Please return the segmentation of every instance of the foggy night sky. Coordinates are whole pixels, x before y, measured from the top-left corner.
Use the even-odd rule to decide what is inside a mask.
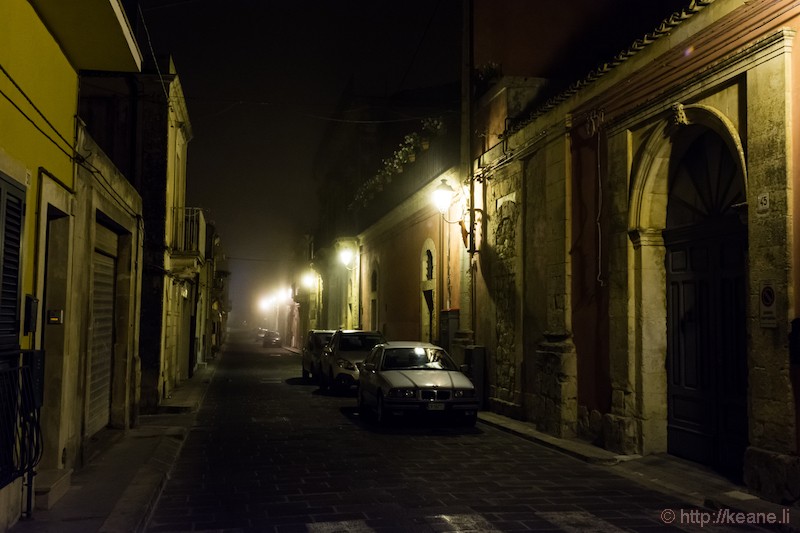
[[[141,0],[142,12],[155,52],[172,54],[184,93],[194,136],[189,145],[187,168],[187,207],[205,207],[209,219],[214,222],[229,260],[233,324],[248,316],[260,296],[290,284],[288,266],[305,233],[313,232],[317,199],[311,180],[312,166],[324,130],[331,124],[337,103],[351,77],[362,92],[390,94],[407,89],[436,86],[459,80],[461,56],[461,0]],[[476,66],[492,60],[503,65],[504,74],[554,76],[587,59],[584,75],[602,59],[609,59],[674,12],[687,5],[690,0],[475,0],[475,17],[498,28],[494,35],[480,33],[476,22],[476,41],[484,44],[474,58]],[[530,54],[503,57],[500,51],[521,38]],[[569,49],[570,59],[547,53],[547,43]],[[520,14],[533,3],[541,15],[532,21]],[[142,54],[150,55],[149,43],[141,42]],[[504,21],[498,7],[503,6],[507,16]],[[525,72],[510,72],[515,66]]]
[[[221,236],[231,272],[231,295],[236,319],[245,317],[257,296],[289,284],[287,264],[305,233],[310,233],[316,222],[314,210],[318,197],[311,184],[312,165],[322,134],[349,79],[354,75],[357,86],[391,93],[401,89],[442,84],[459,78],[460,50],[460,5],[458,0],[404,0],[400,3],[365,0],[276,2],[271,0],[152,0],[141,5],[154,48],[171,52],[184,92],[194,135],[189,145],[187,167],[187,207],[205,207]],[[143,54],[150,54],[147,43],[140,43]]]

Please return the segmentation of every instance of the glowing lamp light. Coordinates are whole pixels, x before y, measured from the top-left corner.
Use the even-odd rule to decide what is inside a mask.
[[[301,281],[302,286],[308,289],[314,288],[315,282],[315,277],[313,273],[307,272],[302,276]]]
[[[261,311],[265,311],[269,309],[272,305],[273,303],[273,299],[268,297],[264,297],[259,300],[258,305],[258,306]]]
[[[349,266],[353,260],[353,251],[348,248],[342,248],[339,253],[339,258],[340,262],[346,266]]]
[[[446,180],[442,178],[440,185],[432,192],[432,199],[438,211],[444,215],[450,207],[454,193],[455,193],[454,189],[448,185]]]

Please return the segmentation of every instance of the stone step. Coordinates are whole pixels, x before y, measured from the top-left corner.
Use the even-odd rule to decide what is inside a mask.
[[[34,479],[35,508],[42,510],[50,509],[69,489],[71,485],[71,481],[72,469],[51,469],[38,471]]]

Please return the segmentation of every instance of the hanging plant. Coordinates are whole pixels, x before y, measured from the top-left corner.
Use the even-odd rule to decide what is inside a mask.
[[[422,120],[422,125],[423,131],[427,133],[432,136],[440,135],[445,132],[444,121],[440,118],[426,118]]]
[[[416,156],[416,152],[420,149],[421,145],[421,139],[419,134],[415,132],[406,135],[402,144],[401,147],[404,152],[407,156],[408,161],[412,162],[415,161]]]

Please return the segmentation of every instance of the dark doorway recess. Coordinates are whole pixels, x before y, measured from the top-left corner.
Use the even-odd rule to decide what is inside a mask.
[[[704,464],[736,480],[741,480],[743,457],[748,442],[747,398],[746,287],[747,228],[737,212],[745,200],[743,178],[728,148],[716,133],[709,131],[700,134],[695,136],[671,174],[666,230],[663,235],[666,249],[667,297],[668,446],[669,453]]]

